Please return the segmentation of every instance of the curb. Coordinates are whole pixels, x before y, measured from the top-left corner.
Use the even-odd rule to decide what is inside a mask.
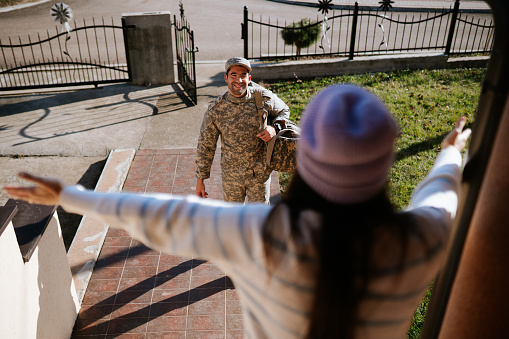
[[[67,254],[67,255],[77,294],[80,307],[94,268],[102,248],[109,226],[84,215]],[[122,189],[135,154],[135,149],[129,149],[127,150],[117,150],[111,151],[101,175],[96,186],[95,191],[106,192],[120,192]]]
[[[5,12],[7,12],[20,9],[27,7],[29,7],[43,3],[48,2],[50,1],[48,0],[41,0],[39,1],[33,2],[29,2],[27,3],[0,8],[0,13]]]

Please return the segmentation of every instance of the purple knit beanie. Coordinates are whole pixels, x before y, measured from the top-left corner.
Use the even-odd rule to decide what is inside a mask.
[[[394,144],[399,132],[397,124],[385,106],[376,96],[365,90],[353,85],[336,85],[327,88],[315,96],[310,102],[305,110],[301,126],[301,135],[297,149],[297,168],[303,180],[314,190],[329,201],[344,204],[352,204],[368,200],[383,190],[394,156]]]

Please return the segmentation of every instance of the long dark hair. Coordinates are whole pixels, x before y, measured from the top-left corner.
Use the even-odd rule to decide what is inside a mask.
[[[315,294],[307,338],[352,338],[355,325],[357,308],[365,292],[374,268],[370,259],[374,241],[375,231],[378,227],[392,228],[401,239],[402,266],[406,243],[409,221],[405,219],[405,213],[396,213],[384,190],[371,199],[362,203],[344,205],[331,202],[323,198],[309,187],[297,173],[295,173],[280,203],[274,207],[267,220],[271,218],[281,203],[289,207],[291,222],[291,238],[298,241],[300,234],[297,220],[303,210],[313,210],[321,215],[322,223],[320,228],[313,238],[314,245],[317,251],[319,266],[316,273]],[[276,223],[266,222],[263,231],[265,247],[265,257],[269,267],[277,265],[280,259],[270,245],[270,238]]]

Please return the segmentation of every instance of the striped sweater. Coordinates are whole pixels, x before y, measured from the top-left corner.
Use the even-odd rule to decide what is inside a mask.
[[[277,232],[271,242],[275,250],[284,252],[283,260],[269,278],[265,263],[261,232],[271,207],[260,204],[243,205],[193,197],[181,197],[166,195],[145,195],[122,193],[102,193],[85,190],[79,186],[70,186],[65,188],[61,196],[61,206],[69,212],[85,214],[107,223],[111,226],[125,229],[134,237],[155,249],[186,257],[196,257],[211,261],[223,270],[233,280],[242,304],[246,338],[302,338],[306,332],[313,296],[316,254],[310,242],[310,232],[320,226],[320,217],[312,211],[302,212],[299,222],[303,236],[298,246],[288,241],[290,220],[287,208],[283,205],[270,220],[277,223]],[[410,205],[406,210],[412,214],[425,239],[409,237],[403,266],[395,265],[401,255],[394,235],[382,232],[378,233],[373,255],[377,262],[378,273],[368,287],[367,295],[361,303],[358,316],[360,321],[356,326],[356,338],[404,338],[416,308],[430,282],[437,274],[441,267],[452,220],[456,212],[460,182],[461,155],[455,148],[449,147],[441,152],[428,176],[415,190]]]

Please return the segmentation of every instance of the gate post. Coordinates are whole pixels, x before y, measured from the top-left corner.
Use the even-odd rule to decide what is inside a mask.
[[[248,7],[244,5],[244,13],[242,27],[241,33],[241,37],[244,41],[244,58],[248,60]]]
[[[171,20],[171,14],[167,11],[160,12],[134,13],[122,14],[122,18],[125,24],[127,31],[125,34],[126,54],[129,56],[128,61],[128,66],[131,77],[131,84],[140,86],[163,85],[171,84],[175,83],[174,61]]]
[[[358,10],[359,10],[358,6],[358,2],[355,2],[353,17],[352,24],[351,39],[349,55],[349,60],[353,60],[355,48],[355,42],[357,26],[358,16]]]
[[[460,6],[459,0],[456,0],[454,5],[450,28],[449,30],[448,39],[446,44],[445,53],[447,55],[451,54],[450,53],[451,48],[454,35],[455,28],[458,14],[459,10],[459,4]]]

